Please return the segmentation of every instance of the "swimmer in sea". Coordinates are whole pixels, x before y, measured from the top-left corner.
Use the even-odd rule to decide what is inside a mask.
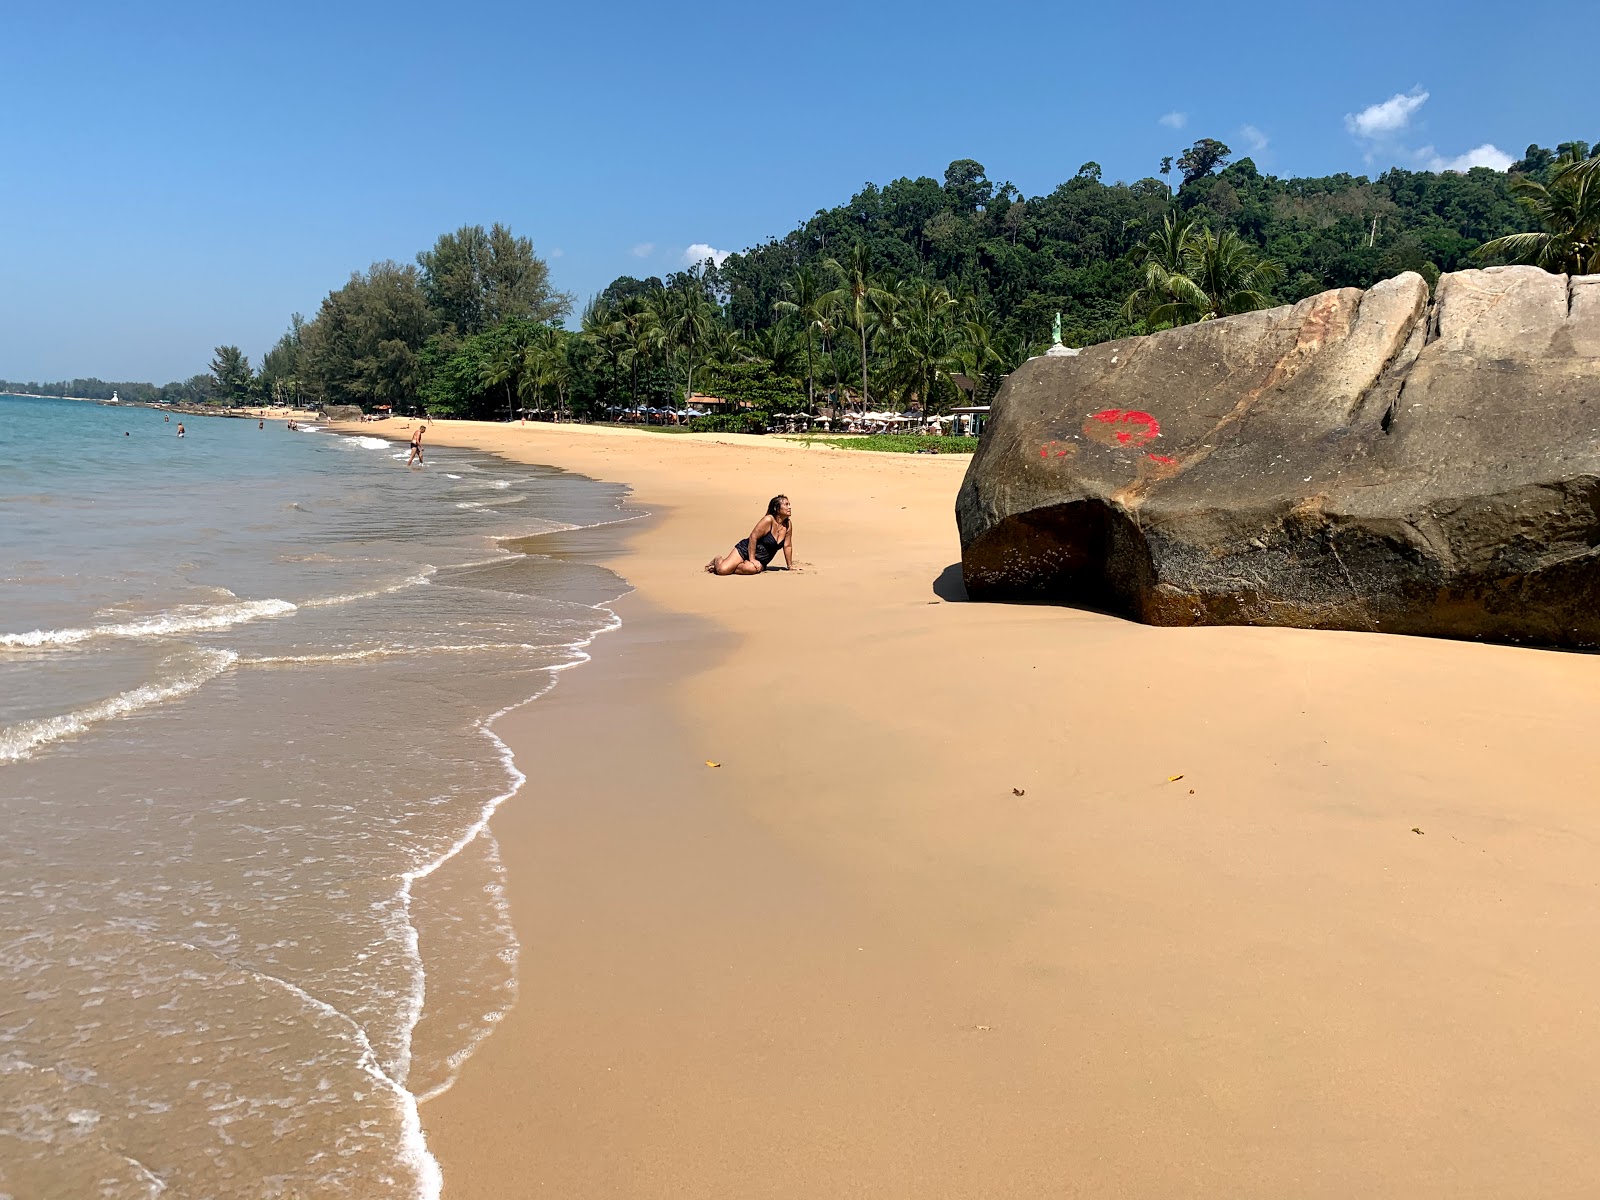
[[[411,455],[407,463],[408,467],[414,463],[418,465],[424,465],[422,439],[426,429],[426,425],[420,425],[411,438]]]
[[[180,422],[177,428],[177,438],[185,438],[185,432],[184,425]]]
[[[258,429],[264,429],[264,420],[258,420]]]

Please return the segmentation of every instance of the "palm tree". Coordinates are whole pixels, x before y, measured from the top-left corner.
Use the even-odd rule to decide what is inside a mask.
[[[974,385],[973,402],[980,403],[984,397],[980,391],[986,391],[990,375],[998,373],[998,368],[1006,366],[1004,353],[998,344],[992,313],[981,310],[972,313],[961,326],[955,357],[961,371]]]
[[[559,416],[564,407],[566,391],[571,382],[572,374],[568,337],[563,331],[552,327],[543,327],[524,351],[523,365],[524,369],[518,391],[525,396],[531,394],[538,409],[546,388],[554,388],[556,392],[556,410]]]
[[[1123,315],[1133,320],[1142,312],[1147,328],[1189,323],[1266,308],[1272,304],[1271,291],[1283,278],[1282,266],[1271,260],[1258,259],[1254,249],[1229,230],[1219,236],[1189,220],[1168,216],[1146,243],[1144,260],[1145,280],[1123,305]]]
[[[631,375],[631,398],[633,405],[638,405],[638,373],[641,362],[648,363],[655,351],[663,345],[661,325],[656,307],[639,297],[632,297],[622,305],[621,316],[622,357],[626,359]]]
[[[1584,160],[1569,156],[1558,162],[1547,185],[1522,176],[1513,181],[1510,188],[1519,201],[1543,227],[1543,231],[1509,235],[1486,242],[1476,253],[1479,258],[1502,258],[1511,263],[1535,265],[1553,273],[1579,275],[1600,273],[1600,156]]]
[[[900,334],[899,343],[905,376],[910,387],[921,400],[925,415],[929,411],[938,376],[956,368],[957,362],[954,352],[955,331],[954,320],[957,303],[945,288],[922,280],[914,284],[905,297],[900,316]]]
[[[662,332],[668,343],[684,350],[687,362],[687,380],[685,406],[693,394],[692,381],[696,351],[709,339],[717,323],[718,310],[695,280],[669,293],[663,306]]]
[[[813,335],[827,325],[829,305],[824,303],[825,296],[815,272],[808,266],[800,268],[785,287],[790,298],[776,301],[773,306],[775,313],[797,316],[805,332],[807,400],[809,410],[815,406]]]
[[[1131,320],[1137,319],[1140,314],[1169,301],[1173,294],[1172,280],[1183,275],[1185,258],[1197,233],[1196,223],[1191,219],[1168,214],[1164,219],[1162,228],[1147,239],[1143,258],[1144,278],[1140,288],[1129,296],[1122,309],[1124,316]]]
[[[508,408],[508,420],[514,421],[513,386],[520,388],[520,377],[522,372],[525,347],[514,337],[503,337],[497,341],[482,363],[480,379],[483,387],[487,389],[505,385]]]
[[[873,304],[887,301],[885,291],[870,270],[870,259],[864,241],[858,241],[853,248],[845,265],[830,257],[824,265],[841,279],[841,286],[827,293],[824,299],[828,305],[842,308],[845,321],[858,335],[861,373],[861,404],[866,407],[868,395],[868,368],[867,341],[874,323]]]
[[[613,399],[619,387],[620,362],[624,349],[625,328],[615,309],[606,302],[596,299],[585,310],[582,317],[582,337],[593,350],[607,361],[610,367],[610,383],[607,397]]]

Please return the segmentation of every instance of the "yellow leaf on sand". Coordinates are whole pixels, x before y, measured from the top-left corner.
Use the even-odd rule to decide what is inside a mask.
[[[711,768],[720,768],[721,764],[718,762],[706,760],[705,765]]]
[[[1185,775],[1179,774],[1177,775],[1169,776],[1169,782],[1174,782],[1183,779]]]

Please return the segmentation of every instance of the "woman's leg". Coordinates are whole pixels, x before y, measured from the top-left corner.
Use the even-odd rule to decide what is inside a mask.
[[[763,569],[760,563],[746,559],[736,548],[727,555],[719,559],[714,559],[707,566],[707,570],[719,576],[740,575],[751,575],[761,573]]]

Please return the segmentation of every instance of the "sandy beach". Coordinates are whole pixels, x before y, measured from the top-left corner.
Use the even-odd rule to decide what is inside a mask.
[[[530,546],[608,564],[637,586],[588,664],[499,726],[530,784],[495,816],[521,948],[519,1003],[422,1118],[450,1197],[1402,1197],[1588,1196],[1600,1187],[1590,1145],[1600,1077],[1596,789],[1581,751],[1600,719],[1600,662],[1588,656],[1395,637],[1263,629],[1154,629],[1079,610],[963,603],[953,503],[967,458],[876,455],[725,435],[672,436],[603,427],[429,423],[428,443],[470,446],[628,484],[650,519]],[[718,580],[700,567],[746,534],[776,492],[792,497],[800,572]],[[359,426],[359,432],[409,437],[398,420]]]

